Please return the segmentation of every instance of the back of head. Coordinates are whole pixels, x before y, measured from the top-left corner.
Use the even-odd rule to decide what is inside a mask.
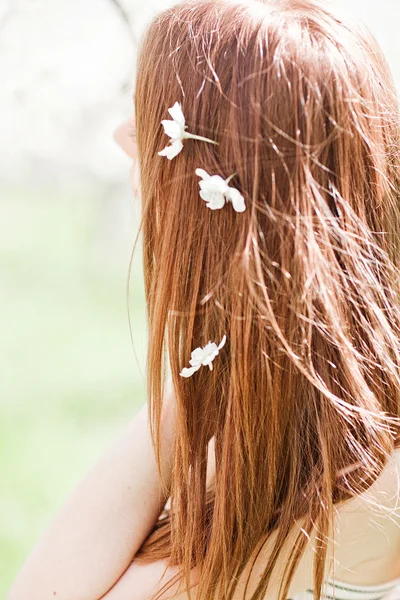
[[[397,442],[399,409],[399,183],[400,154],[398,105],[386,63],[372,36],[363,27],[334,15],[327,5],[310,0],[202,0],[182,3],[161,13],[148,28],[140,56],[135,97],[143,208],[144,263],[149,324],[148,389],[155,435],[159,424],[165,347],[168,351],[178,410],[177,438],[168,542],[173,561],[181,563],[186,574],[194,563],[203,568],[198,598],[232,598],[236,577],[261,541],[273,530],[279,531],[275,549],[252,599],[263,597],[276,558],[295,519],[303,519],[306,534],[316,525],[322,545],[315,559],[315,590],[321,590],[327,541],[333,506],[364,490],[377,478]],[[210,211],[199,196],[197,168],[230,177],[246,200],[246,211],[238,215],[230,206]],[[170,162],[156,153],[166,144],[160,123],[176,100],[180,102],[190,131],[217,141],[218,146],[187,139],[181,153]],[[227,342],[213,370],[201,369],[189,380],[178,376],[192,349],[226,334]],[[212,493],[206,491],[207,443],[215,436],[216,476]],[[294,550],[281,596],[285,599],[291,575],[306,544],[305,535]],[[161,537],[152,556],[163,555]]]

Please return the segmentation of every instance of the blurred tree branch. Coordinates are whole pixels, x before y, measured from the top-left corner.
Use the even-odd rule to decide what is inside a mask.
[[[118,0],[109,0],[110,2],[118,12],[120,16],[128,28],[131,39],[135,47],[137,46],[137,40],[131,24],[130,18],[128,13]],[[121,93],[127,93],[131,89],[132,83],[128,76],[125,82],[121,86]],[[131,74],[134,70],[134,62],[133,60],[132,65]]]
[[[118,0],[109,0],[112,5],[114,5],[114,6],[127,26],[131,37],[134,44],[136,45],[137,43],[136,37],[132,28],[129,15],[128,13]]]
[[[13,14],[17,13],[17,10],[9,3],[7,8],[3,11],[0,14],[0,31],[2,30],[7,23],[7,22]]]
[[[0,0],[0,33],[6,26],[12,16],[17,14],[27,0]],[[122,21],[126,29],[133,44],[133,49],[137,48],[137,39],[131,21],[129,12],[120,0],[108,0],[119,17]],[[134,73],[135,65],[135,53],[133,50],[132,55],[132,61],[131,66],[125,80],[122,84],[120,90],[124,94],[130,91],[132,87],[132,74]],[[43,4],[43,0],[29,0],[29,2],[37,2]]]

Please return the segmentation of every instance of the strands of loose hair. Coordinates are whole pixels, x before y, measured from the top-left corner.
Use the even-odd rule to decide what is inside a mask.
[[[201,0],[183,2],[157,16],[146,33],[139,59],[135,96],[142,202],[143,259],[149,335],[147,371],[150,414],[155,451],[160,457],[160,419],[167,360],[171,368],[177,415],[170,509],[162,516],[136,558],[145,562],[163,558],[180,569],[178,577],[190,593],[192,567],[202,573],[196,586],[197,600],[231,600],[240,589],[248,600],[264,598],[290,539],[278,600],[283,600],[311,535],[315,533],[314,597],[319,600],[328,567],[334,507],[367,490],[383,470],[399,439],[400,340],[399,275],[400,138],[398,106],[387,65],[372,36],[362,27],[337,16],[313,0],[228,1]],[[247,209],[240,217],[232,210],[209,211],[199,197],[196,168],[200,166],[210,173],[236,173],[235,185],[245,197]],[[183,151],[170,162],[158,156],[166,141],[160,123],[176,100],[181,103],[190,131],[218,142],[218,146],[186,139]],[[187,380],[179,376],[193,349],[227,334],[227,341],[212,371],[202,368]],[[206,483],[209,440],[213,440],[216,466],[212,486]],[[249,577],[257,569],[256,583]]]

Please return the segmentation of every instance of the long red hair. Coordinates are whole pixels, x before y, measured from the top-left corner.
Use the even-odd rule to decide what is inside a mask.
[[[159,427],[166,369],[170,367],[176,399],[177,423],[170,510],[141,549],[138,560],[166,559],[180,567],[188,586],[193,565],[201,571],[196,598],[231,600],[243,569],[275,532],[266,566],[249,598],[262,599],[285,542],[296,521],[303,523],[286,566],[279,598],[284,599],[311,532],[317,531],[318,548],[314,564],[314,597],[320,599],[334,506],[367,489],[382,471],[399,440],[400,339],[399,332],[400,147],[398,106],[388,67],[373,37],[361,26],[342,19],[314,0],[204,0],[182,2],[157,16],[146,33],[139,57],[135,97],[143,212],[143,255],[149,334],[148,361],[148,397],[155,448],[159,452]],[[245,197],[247,210],[237,214],[229,203],[221,210],[209,210],[200,196],[196,167],[225,178],[235,173],[232,183]],[[189,131],[218,141],[218,145],[186,139],[181,153],[171,161],[157,154],[168,142],[160,123],[176,100],[181,103]],[[211,371],[204,366],[187,380],[179,376],[193,349],[212,340],[218,343],[225,333],[228,338]],[[216,470],[212,488],[206,486],[207,447],[214,437]]]

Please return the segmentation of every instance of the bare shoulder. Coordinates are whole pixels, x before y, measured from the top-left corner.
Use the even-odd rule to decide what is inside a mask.
[[[177,573],[177,569],[167,568],[165,561],[158,561],[147,564],[142,563],[134,560],[125,572],[108,593],[103,596],[101,600],[133,600],[150,600],[162,587],[167,582]],[[160,600],[165,600],[171,597],[178,591],[178,587],[175,584],[167,593],[162,595]]]
[[[367,491],[337,507],[335,521],[335,561],[337,565],[337,577],[352,583],[362,582],[368,585],[374,585],[400,577],[400,449],[396,449],[392,455],[381,474]]]
[[[378,478],[367,492],[336,507],[334,527],[333,545],[328,552],[329,559],[335,562],[335,577],[347,582],[373,584],[394,578],[400,575],[400,567],[398,559],[400,552],[400,449],[397,449]],[[157,591],[177,573],[177,569],[168,569],[164,560],[145,565],[134,560],[120,579],[101,600],[150,600]],[[291,596],[312,586],[313,563],[315,551],[315,542],[313,534],[293,578],[290,590]],[[273,533],[259,556],[253,570],[254,578],[262,571],[274,540]],[[288,539],[287,550],[283,552],[272,581],[272,587],[278,586],[283,568],[290,553],[293,541]],[[159,598],[165,600],[173,597],[177,600],[186,600],[188,596],[175,585]],[[211,467],[209,475],[212,480],[213,439],[209,446]],[[193,585],[196,581],[196,573],[193,573]],[[191,598],[196,598],[195,588]]]
[[[352,513],[359,511],[371,511],[375,507],[378,511],[380,508],[384,514],[386,509],[398,509],[400,502],[400,447],[393,452],[393,453],[379,477],[375,481],[367,491],[338,506],[338,514]]]

